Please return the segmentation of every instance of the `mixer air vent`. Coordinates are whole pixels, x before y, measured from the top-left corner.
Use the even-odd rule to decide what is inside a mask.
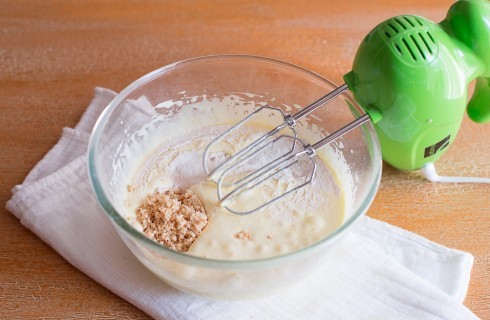
[[[381,29],[385,38],[393,51],[404,60],[408,62],[428,62],[432,61],[436,54],[437,47],[435,39],[431,32],[430,28],[426,21],[416,16],[398,16],[384,22],[384,24]]]

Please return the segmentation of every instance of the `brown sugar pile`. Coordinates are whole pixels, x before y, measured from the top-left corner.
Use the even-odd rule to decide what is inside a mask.
[[[206,225],[208,220],[204,207],[198,197],[191,190],[172,189],[162,193],[157,191],[147,197],[143,203],[136,209],[136,217],[138,222],[142,225],[144,233],[150,238],[172,249],[183,252],[187,251]]]

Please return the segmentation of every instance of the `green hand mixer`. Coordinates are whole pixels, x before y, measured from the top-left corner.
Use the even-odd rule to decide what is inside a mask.
[[[315,151],[368,121],[372,121],[377,133],[384,161],[401,170],[416,170],[432,164],[441,157],[455,138],[460,127],[465,110],[473,121],[483,123],[490,121],[490,3],[486,0],[460,0],[451,7],[445,19],[438,24],[419,16],[405,15],[394,17],[379,24],[364,38],[357,51],[351,71],[344,76],[345,83],[292,116],[270,106],[263,106],[212,140],[204,152],[203,165],[208,176],[217,183],[218,200],[231,212],[242,215],[253,213],[312,182],[316,172]],[[298,138],[295,126],[297,121],[311,113],[346,90],[350,90],[365,113],[354,121],[311,145]],[[245,124],[258,113],[272,110],[281,112],[284,122],[212,168],[210,164],[210,150],[226,137]],[[239,211],[227,206],[227,201],[276,177],[300,163],[302,172],[307,172],[300,181],[284,192],[250,210]],[[270,156],[268,160],[253,170],[236,174],[238,169],[264,153]],[[472,80],[476,80],[473,96],[467,105],[468,87]],[[283,134],[285,128],[291,134]]]

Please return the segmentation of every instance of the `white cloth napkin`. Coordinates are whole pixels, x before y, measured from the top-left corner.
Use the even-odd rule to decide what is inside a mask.
[[[260,300],[232,302],[214,301],[180,292],[159,280],[142,265],[125,246],[99,206],[90,186],[86,166],[86,151],[90,132],[98,116],[106,105],[114,98],[115,92],[97,87],[94,99],[76,127],[64,129],[61,139],[35,167],[28,175],[23,183],[13,188],[13,197],[7,202],[7,208],[20,219],[21,223],[31,230],[77,268],[110,290],[157,319],[418,319],[478,319],[462,303],[467,290],[473,258],[470,254],[442,246],[407,231],[367,217],[362,218],[352,231],[344,237],[335,252],[336,256],[299,284],[284,292]]]

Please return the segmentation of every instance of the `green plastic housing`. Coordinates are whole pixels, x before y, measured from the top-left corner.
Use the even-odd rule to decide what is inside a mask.
[[[467,109],[470,118],[478,122],[490,122],[490,3],[485,0],[462,0],[455,3],[450,9],[445,20],[438,24],[421,17],[410,15],[399,16],[386,20],[372,30],[361,43],[354,59],[352,71],[343,77],[356,99],[371,117],[375,125],[380,142],[384,160],[396,168],[404,170],[414,170],[436,161],[447,149],[458,133],[466,108],[468,95],[468,85],[477,78],[474,94]]]

